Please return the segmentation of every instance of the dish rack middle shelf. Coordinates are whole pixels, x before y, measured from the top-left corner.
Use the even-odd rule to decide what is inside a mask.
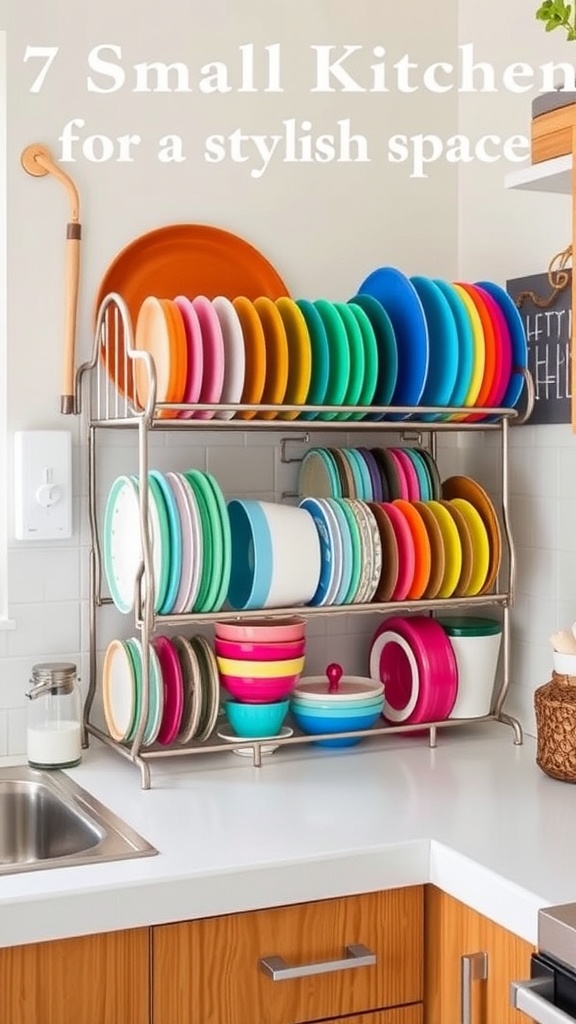
[[[116,742],[91,719],[98,687],[97,647],[99,610],[113,600],[103,592],[102,535],[96,500],[100,453],[98,440],[103,431],[124,430],[136,433],[139,485],[139,511],[142,557],[135,585],[134,623],[141,635],[142,652],[146,651],[159,626],[204,624],[224,619],[301,615],[305,617],[411,612],[433,614],[464,608],[472,611],[494,605],[502,610],[502,679],[493,699],[490,715],[472,719],[451,719],[414,725],[379,726],[353,733],[359,737],[388,737],[403,733],[427,731],[430,745],[435,747],[439,730],[498,721],[512,728],[514,744],[522,744],[521,724],[503,710],[510,683],[510,611],[514,601],[516,564],[508,501],[509,428],[527,421],[534,404],[534,386],[528,370],[518,369],[525,381],[525,410],[498,408],[473,409],[482,419],[472,421],[455,419],[471,411],[460,407],[370,407],[371,413],[388,417],[378,420],[266,419],[262,413],[341,413],[340,406],[158,403],[156,399],[156,368],[149,353],[136,349],[129,313],[123,299],[115,293],[105,297],[98,314],[91,358],[77,369],[75,413],[84,415],[87,429],[90,546],[89,683],[84,712],[84,744],[93,735],[139,767],[143,789],[151,786],[150,765],[155,759],[203,754],[250,747],[254,766],[261,766],[262,749],[270,739],[220,743],[211,739],[182,746],[142,747],[149,706],[149,664],[147,656],[142,657],[142,695],[138,725],[130,743]],[[287,435],[282,441],[282,452],[297,432],[308,436],[316,432],[399,434],[411,442],[416,437],[435,456],[438,433],[492,431],[499,435],[501,474],[501,517],[506,558],[492,592],[470,597],[323,606],[288,607],[239,612],[234,610],[178,615],[158,615],[147,596],[154,590],[145,583],[153,578],[153,554],[149,523],[149,444],[151,433],[188,431],[193,436],[207,430],[238,432],[280,431]],[[273,739],[278,746],[296,745],[353,735],[348,732],[323,736],[303,734]],[[179,412],[253,413],[252,419],[224,418],[177,418]],[[137,366],[146,383],[145,400],[139,403],[132,370]],[[365,406],[347,406],[345,411],[366,413]]]

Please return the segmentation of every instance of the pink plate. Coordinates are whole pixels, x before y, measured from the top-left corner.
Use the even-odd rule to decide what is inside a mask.
[[[488,310],[494,329],[497,352],[496,367],[496,374],[485,404],[489,407],[499,407],[503,400],[510,382],[512,370],[512,342],[507,322],[500,306],[493,297],[484,289],[475,284],[476,289],[480,294]]]
[[[420,677],[418,665],[410,643],[401,634],[391,629],[386,629],[373,639],[370,651],[370,675],[374,678],[380,678],[384,686],[384,702],[383,716],[389,721],[395,724],[409,724],[414,721],[414,715],[420,692]]]
[[[184,696],[184,686],[181,666],[176,650],[168,638],[163,636],[157,636],[151,641],[157,655],[160,665],[163,682],[164,694],[164,707],[161,724],[157,739],[160,744],[169,745],[176,737],[180,728],[183,710]]]
[[[204,296],[197,296],[191,301],[198,317],[202,333],[203,355],[203,377],[199,399],[200,403],[216,403],[220,402],[224,381],[225,355],[223,337],[219,319],[215,309],[211,302]],[[195,418],[202,419],[213,419],[215,412],[207,410],[195,413]]]
[[[390,599],[394,601],[400,601],[405,600],[413,582],[415,570],[415,547],[412,532],[401,509],[389,502],[381,503],[392,525],[396,539],[398,551],[398,575],[395,586]]]
[[[409,500],[409,487],[405,471],[404,463],[398,456],[396,449],[388,449],[388,454],[393,463],[396,470],[396,474],[400,493],[399,497],[405,500]]]
[[[418,665],[419,677],[419,694],[413,713],[410,718],[410,723],[422,723],[428,721],[441,721],[448,717],[454,705],[457,693],[458,677],[455,655],[450,641],[442,627],[434,619],[423,616],[404,618],[399,616],[386,619],[377,630],[373,641],[381,632],[392,630],[398,633],[410,644]]]
[[[199,401],[203,376],[203,358],[202,333],[198,316],[190,300],[184,296],[177,296],[174,301],[181,315],[185,330],[188,354],[186,382],[182,401],[191,404]],[[181,410],[178,414],[178,418],[192,418],[195,413]]]
[[[393,454],[403,470],[408,495],[407,500],[411,501],[416,501],[420,500],[420,486],[417,473],[411,458],[401,449],[394,448],[388,450]]]
[[[299,640],[305,636],[306,620],[298,615],[276,619],[269,617],[247,619],[243,621],[239,619],[232,621],[217,621],[214,625],[216,636],[225,640],[245,642],[278,642]]]

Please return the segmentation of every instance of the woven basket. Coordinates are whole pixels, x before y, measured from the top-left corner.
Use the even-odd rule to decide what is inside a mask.
[[[576,676],[560,675],[553,671],[551,680],[536,690],[534,696],[537,730],[537,764],[546,774],[561,781],[576,782]]]

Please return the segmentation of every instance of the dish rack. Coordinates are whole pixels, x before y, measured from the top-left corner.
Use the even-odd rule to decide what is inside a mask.
[[[101,535],[96,496],[101,434],[112,429],[136,432],[138,444],[139,504],[142,556],[135,585],[135,625],[141,635],[142,651],[146,652],[160,622],[163,626],[202,624],[224,619],[262,617],[263,611],[226,611],[159,616],[146,596],[146,579],[152,579],[152,545],[148,521],[149,492],[148,481],[150,435],[160,431],[268,431],[281,429],[287,435],[281,442],[282,461],[292,461],[286,454],[286,442],[320,430],[324,432],[370,433],[416,435],[435,456],[437,434],[449,431],[492,431],[500,435],[503,540],[506,558],[492,593],[466,598],[425,599],[348,605],[265,609],[266,616],[302,615],[306,617],[346,614],[417,612],[430,614],[464,608],[477,610],[489,605],[502,608],[502,670],[500,686],[494,696],[490,714],[480,718],[445,720],[421,724],[373,727],[367,730],[325,735],[294,735],[273,740],[279,747],[347,736],[372,737],[426,730],[430,747],[436,746],[438,730],[488,722],[501,722],[513,729],[513,742],[519,746],[523,741],[521,724],[503,711],[510,680],[510,610],[514,602],[516,562],[508,508],[509,428],[529,419],[535,397],[531,376],[526,369],[514,370],[525,377],[526,409],[522,414],[515,409],[481,409],[491,422],[453,422],[418,418],[431,413],[462,412],[458,407],[371,407],[371,412],[394,413],[396,420],[367,421],[325,420],[291,420],[273,421],[258,418],[258,413],[273,411],[340,412],[340,406],[317,406],[157,403],[155,366],[149,353],[135,349],[131,318],[122,296],[114,293],[105,296],[98,313],[91,358],[78,368],[76,376],[75,412],[85,414],[87,428],[90,547],[89,684],[84,707],[84,746],[92,734],[140,768],[142,789],[151,788],[150,764],[160,758],[190,756],[250,747],[254,766],[262,764],[262,748],[271,740],[240,740],[236,743],[209,740],[176,747],[141,747],[149,708],[149,658],[142,657],[142,699],[138,726],[130,744],[114,740],[91,720],[98,685],[97,662],[97,621],[100,608],[113,602],[103,591]],[[213,410],[250,411],[256,414],[254,419],[166,419],[164,410]],[[138,361],[144,366],[149,385],[145,408],[139,408],[135,394],[122,393],[110,380],[109,369],[115,381],[128,382],[135,378],[131,371]],[[366,412],[365,407],[350,406],[350,412]],[[406,416],[404,426],[397,418]]]

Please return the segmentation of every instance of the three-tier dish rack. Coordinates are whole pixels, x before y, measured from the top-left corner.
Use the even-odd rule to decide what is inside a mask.
[[[438,730],[473,723],[501,722],[512,728],[514,744],[522,744],[521,724],[503,710],[510,683],[510,610],[514,601],[516,565],[508,502],[509,428],[528,420],[534,400],[533,382],[527,369],[514,369],[525,379],[525,412],[504,408],[473,410],[489,418],[468,422],[424,417],[467,411],[453,407],[370,407],[373,413],[394,414],[395,419],[374,421],[316,420],[284,420],[280,423],[258,417],[262,412],[339,412],[341,408],[333,406],[167,404],[156,402],[156,372],[151,355],[135,348],[132,324],[127,305],[118,293],[106,295],[98,312],[91,357],[79,367],[76,376],[76,412],[84,414],[87,432],[90,544],[89,682],[84,711],[84,743],[91,734],[140,768],[142,788],[151,788],[150,764],[160,758],[190,756],[250,746],[254,765],[260,767],[265,740],[240,740],[234,745],[212,740],[181,746],[142,748],[149,707],[149,660],[145,653],[159,625],[166,627],[209,623],[215,620],[260,617],[263,611],[223,611],[184,615],[158,615],[154,608],[153,556],[148,514],[149,502],[148,476],[150,436],[157,432],[186,431],[195,436],[202,431],[256,432],[281,430],[286,436],[281,443],[284,457],[286,442],[319,430],[332,432],[394,434],[413,440],[415,435],[435,456],[437,435],[449,431],[488,431],[498,433],[501,468],[501,521],[505,555],[493,592],[473,597],[330,606],[265,609],[266,616],[302,615],[306,617],[347,614],[415,612],[430,614],[461,608],[475,610],[494,605],[502,610],[502,670],[490,713],[482,718],[446,720],[415,725],[379,726],[356,732],[356,736],[384,736],[427,730],[430,747],[436,745]],[[140,632],[142,648],[142,690],[139,720],[131,743],[116,742],[92,720],[98,685],[98,616],[102,607],[113,603],[104,588],[102,554],[102,523],[97,504],[101,435],[114,430],[128,431],[136,436],[139,482],[139,511],[142,557],[135,583],[135,626]],[[166,410],[207,410],[252,411],[254,419],[196,419],[166,418]],[[134,379],[131,370],[139,363],[148,380],[146,405],[140,408],[135,394],[122,393],[111,381]],[[297,735],[274,740],[279,746],[310,743],[351,733],[324,736]],[[349,406],[349,412],[367,412],[363,406]]]

